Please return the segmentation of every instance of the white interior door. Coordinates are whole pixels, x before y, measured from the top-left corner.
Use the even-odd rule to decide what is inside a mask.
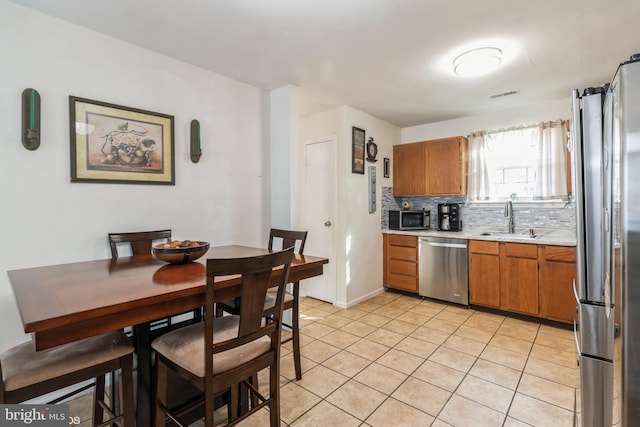
[[[322,276],[304,280],[300,286],[300,294],[329,302],[334,304],[336,291],[334,244],[334,220],[336,203],[335,148],[336,142],[335,137],[325,137],[306,141],[304,145],[304,165],[302,193],[300,198],[302,202],[300,220],[302,228],[308,231],[304,253],[317,256],[328,258],[330,263],[324,265],[324,272]]]

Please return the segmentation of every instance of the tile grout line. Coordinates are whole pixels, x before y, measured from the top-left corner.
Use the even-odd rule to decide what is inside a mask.
[[[514,390],[514,392],[508,407],[505,418],[503,422],[503,427],[504,427],[510,415],[509,416],[514,401],[517,394],[519,386],[523,376],[533,348],[536,339],[540,329],[540,325],[538,325],[537,329],[530,348],[527,354],[527,358],[521,372]],[[526,424],[529,424],[525,422],[516,418],[512,417],[517,420]]]
[[[365,423],[376,411],[378,409],[383,406],[385,402],[392,398],[398,400],[392,397],[392,394],[406,382],[416,370],[418,370],[422,364],[414,369],[411,373],[407,375],[403,372],[397,370],[386,366],[385,365],[381,365],[407,376],[394,390],[388,393],[383,392],[372,387],[360,381],[354,377],[369,367],[395,347],[395,345],[392,347],[390,347],[383,353],[374,360],[369,362],[367,366],[355,374],[351,377],[349,377],[349,380],[352,380],[364,386],[372,389],[386,395],[386,396],[380,403],[380,404],[375,407],[364,420],[362,420],[350,414],[349,414],[363,423]],[[323,401],[326,401],[326,398],[323,398],[314,393],[309,390],[304,389],[312,393],[321,399],[321,401],[317,403],[310,408],[304,413],[306,413],[315,407]],[[375,332],[374,330],[365,336],[359,337],[360,339],[351,345],[363,340],[368,336]],[[418,408],[414,407],[404,402],[401,402],[415,409],[428,415],[431,415]],[[436,316],[434,315],[420,325],[418,325],[418,328],[423,326]],[[385,325],[398,318],[389,318],[389,321],[388,321],[379,327],[380,328]],[[359,356],[355,354],[348,350],[348,347],[340,350],[348,352],[357,356]],[[327,402],[338,409],[346,413],[343,409],[338,407],[330,402]],[[436,313],[438,314],[445,310],[446,306]],[[327,397],[344,385],[343,384],[327,396]],[[359,319],[349,319],[353,322],[357,321]],[[405,335],[404,338],[410,337],[409,335]],[[438,345],[438,346],[434,352],[441,346],[442,345]],[[303,416],[305,414],[301,415],[296,420]],[[324,366],[321,362],[318,364]],[[426,357],[425,361],[429,359]],[[375,341],[370,341],[375,343]],[[377,343],[383,345],[385,344]],[[332,369],[327,367],[326,367],[328,369]],[[434,421],[436,418],[434,416]],[[374,313],[373,312],[368,313]]]
[[[476,358],[476,359],[470,368],[466,371],[464,376],[455,388],[451,393],[451,394],[434,419],[438,420],[440,415],[446,406],[464,381],[470,373],[471,369],[475,366],[482,353],[480,353]],[[483,348],[483,352],[484,351],[493,337],[496,335],[499,328],[504,322],[504,318],[499,324],[499,325],[493,333],[490,340],[486,342]],[[474,402],[486,407],[487,406],[475,401]],[[456,329],[457,331],[466,321]],[[505,419],[507,417],[505,413]],[[439,420],[441,421],[445,422],[447,421]],[[453,333],[449,336],[453,335]],[[468,399],[472,401],[474,400]],[[491,409],[493,408],[488,408]]]
[[[460,338],[466,339],[484,344],[482,350],[477,356],[473,355],[476,359],[473,365],[466,371],[464,376],[456,388],[449,397],[448,402],[453,394],[457,391],[460,385],[468,375],[472,375],[469,372],[477,362],[481,355],[486,349],[489,345],[492,339],[497,335],[500,328],[504,325],[507,318],[503,317],[501,321],[497,324],[495,329],[490,338],[486,342],[482,341],[477,341],[472,338],[469,338],[464,336],[460,336]],[[401,371],[396,371],[407,376],[395,389],[386,395],[385,399],[370,412],[368,416],[364,420],[364,423],[386,402],[391,398],[396,399],[391,395],[400,388],[402,384],[406,383],[407,379],[413,375],[420,366],[417,366],[411,373],[407,374]],[[437,346],[430,354],[431,355],[433,354],[441,348],[443,348],[454,351],[461,351],[454,348],[450,348],[444,345],[448,339],[455,335],[455,333],[471,319],[473,315],[471,314],[451,332],[444,332],[448,334],[447,338],[439,344]],[[444,307],[436,313],[432,315],[426,320],[420,324],[412,324],[417,327],[408,333],[400,333],[404,338],[411,337],[411,334],[415,332],[418,328],[426,326],[430,321],[434,319],[438,319],[436,316],[444,311],[448,307]],[[385,346],[389,348],[374,360],[372,361],[368,361],[367,367],[372,365],[373,363],[377,363],[388,368],[395,370],[394,368],[378,363],[377,361],[396,347],[398,343],[394,344],[392,347],[388,347],[386,344],[379,343],[375,341],[371,341]],[[504,423],[508,417],[509,410],[511,409],[511,405],[515,396],[517,389],[526,367],[526,360],[525,365],[520,373],[517,384],[513,393],[514,393],[509,406],[505,414],[505,418],[503,422]],[[529,349],[527,356],[527,362],[531,355],[533,347],[540,331],[540,324],[537,324],[536,333],[531,342],[531,346]],[[355,342],[344,348],[340,348],[338,347],[341,351],[345,351],[349,353],[356,354],[346,349],[352,345],[365,339],[373,333],[373,331],[363,336],[358,336],[358,341]],[[355,378],[359,373],[363,371],[366,367],[357,372],[353,376],[349,377],[347,381],[352,380],[357,382],[362,385],[371,388],[366,384],[362,383]],[[361,319],[369,314],[377,314],[373,313],[378,309],[376,309],[369,311],[365,315],[355,319],[351,318],[347,318],[350,322],[363,321],[359,319]],[[395,320],[399,320],[397,318],[390,318],[383,324],[376,327],[381,328]],[[322,341],[322,337],[314,338],[314,342],[316,340],[323,342],[324,344],[331,345],[327,341]],[[408,406],[412,407],[421,412],[425,412],[421,409],[415,407],[404,402],[399,401]],[[335,405],[331,404],[331,402],[327,402],[338,409],[346,413],[348,413],[345,410]],[[333,370],[333,369],[323,365],[324,361],[316,364],[321,365],[326,368]],[[470,400],[482,406],[487,406],[472,399]],[[341,387],[342,387],[342,384],[339,388],[331,392],[327,397],[329,396]],[[337,328],[331,327],[334,331],[342,329],[341,328]],[[441,409],[438,415],[446,405],[446,402]],[[423,360],[425,361],[429,360],[429,356]],[[486,408],[499,412],[489,407]],[[315,395],[321,399],[326,400],[317,395]],[[357,417],[353,417],[361,421],[363,421]],[[449,321],[445,319],[440,319],[438,320]],[[399,351],[406,353],[402,350],[396,349]],[[463,351],[460,353],[469,354]],[[431,361],[434,363],[439,364],[438,362]],[[432,384],[434,386],[440,388],[439,386]],[[333,313],[328,313],[328,315],[335,314]],[[431,416],[431,414],[426,413],[427,415]],[[417,304],[413,306],[417,308]],[[339,372],[334,370],[334,372],[341,373]],[[481,313],[476,311],[475,313]],[[323,336],[329,335],[331,332],[330,333]],[[510,335],[504,335],[508,337]],[[448,390],[442,389],[448,392]],[[438,419],[436,415],[435,419]],[[382,316],[387,316],[385,315],[379,315]],[[408,354],[412,355],[411,353],[407,353]],[[346,323],[343,327],[347,325]],[[350,333],[345,331],[344,331],[346,333]],[[329,359],[328,357],[325,361]],[[366,324],[366,322],[362,322]],[[377,390],[379,392],[381,390]],[[314,395],[316,394],[312,392]],[[316,404],[314,407],[318,405]],[[311,410],[312,408],[308,409]]]

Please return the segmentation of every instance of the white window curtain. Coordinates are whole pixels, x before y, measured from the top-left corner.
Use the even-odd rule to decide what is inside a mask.
[[[565,121],[560,120],[553,122],[543,122],[538,125],[539,130],[538,141],[538,154],[534,195],[534,199],[538,199],[543,200],[564,198],[567,194],[566,146],[566,140],[567,130]]]
[[[490,188],[489,171],[487,165],[486,153],[487,151],[486,132],[476,132],[469,135],[469,142],[468,186],[467,193],[468,201],[490,200]]]
[[[468,197],[468,201],[497,200],[507,197],[514,192],[523,198],[531,198],[535,200],[561,199],[567,197],[566,140],[567,130],[565,121],[559,120],[554,122],[545,122],[492,131],[478,131],[469,135]],[[523,187],[506,180],[505,170],[528,168],[535,172],[535,178],[531,177]]]

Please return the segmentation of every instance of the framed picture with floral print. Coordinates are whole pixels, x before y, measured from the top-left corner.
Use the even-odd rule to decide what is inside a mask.
[[[175,185],[174,132],[174,116],[71,96],[69,98],[70,118],[71,182],[143,184]]]

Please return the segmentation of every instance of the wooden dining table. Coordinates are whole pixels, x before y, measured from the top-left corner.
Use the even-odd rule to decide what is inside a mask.
[[[8,275],[15,297],[25,332],[31,334],[37,351],[107,332],[132,326],[137,360],[137,425],[141,427],[151,425],[151,408],[152,362],[150,321],[182,313],[204,306],[205,300],[206,278],[206,258],[231,258],[257,256],[269,253],[268,249],[232,245],[211,247],[202,258],[188,264],[169,264],[150,255],[135,256],[79,262],[8,271]],[[326,258],[295,254],[289,272],[289,282],[302,280],[323,274],[323,265],[329,262]],[[221,301],[240,295],[240,276],[226,276],[215,282],[215,301]],[[272,282],[276,286],[281,269],[273,271]]]

